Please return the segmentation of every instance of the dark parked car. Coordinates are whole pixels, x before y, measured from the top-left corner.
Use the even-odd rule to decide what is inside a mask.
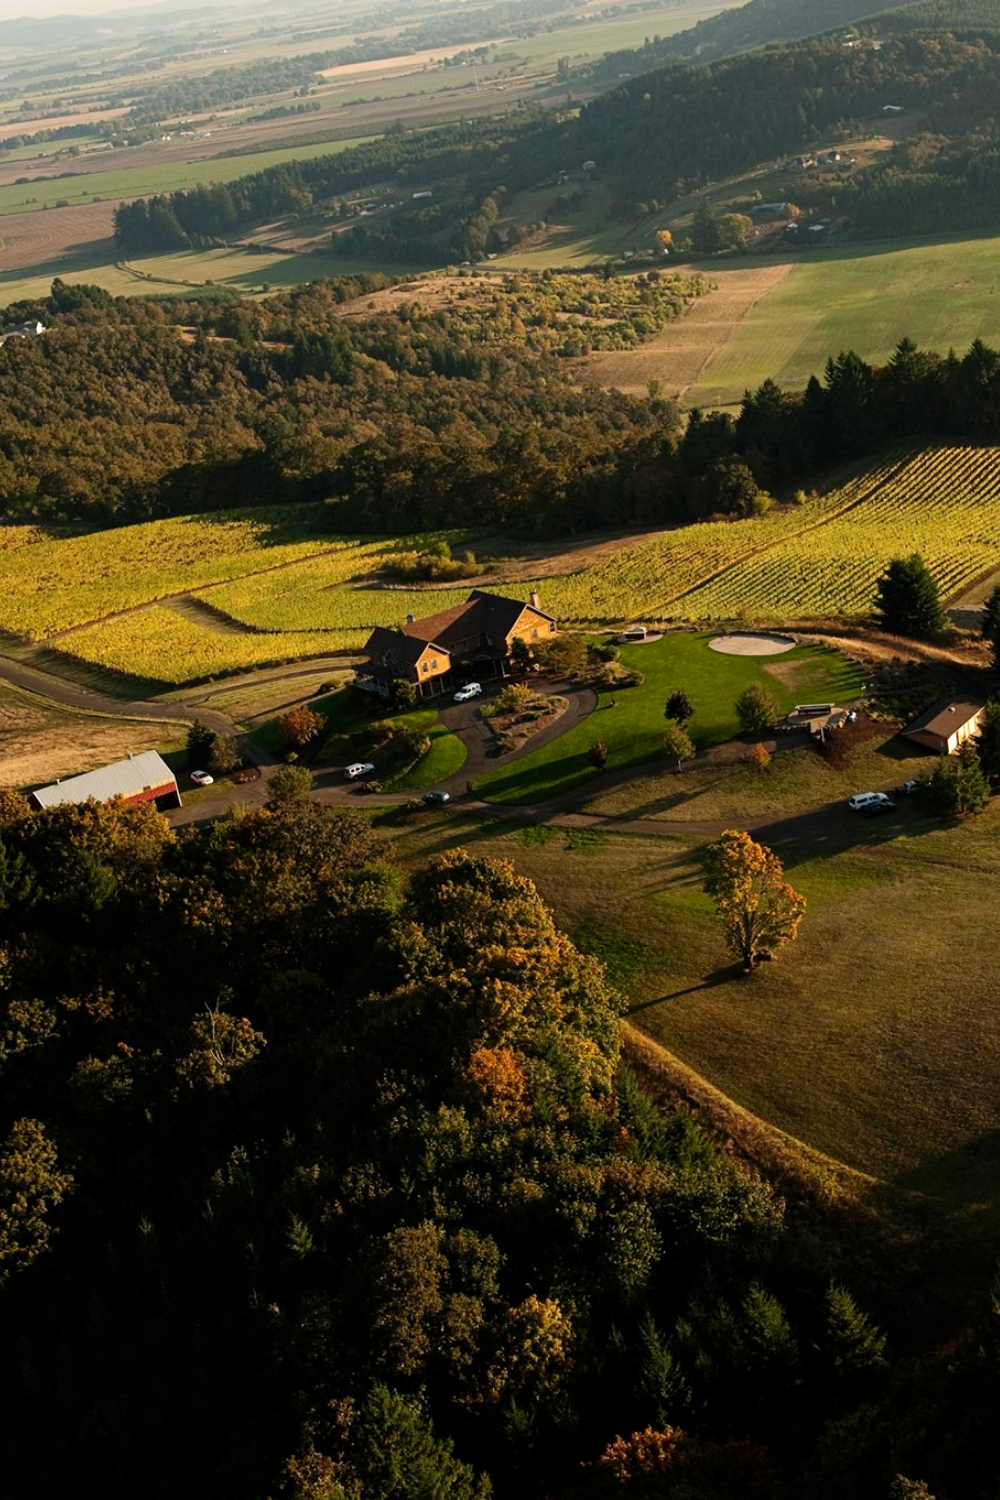
[[[426,805],[440,805],[450,801],[450,795],[447,791],[439,790],[433,790],[422,793],[422,802]]]
[[[259,767],[255,766],[245,766],[238,769],[230,774],[230,780],[235,784],[245,784],[259,779],[261,774]]]
[[[896,804],[887,798],[886,800],[871,803],[860,810],[863,817],[868,818],[876,817],[890,812],[895,810]]]

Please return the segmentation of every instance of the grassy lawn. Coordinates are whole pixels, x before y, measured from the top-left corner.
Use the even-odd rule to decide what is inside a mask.
[[[677,775],[672,771],[635,779],[595,795],[582,805],[586,811],[612,816],[628,814],[636,817],[681,820],[729,819],[741,826],[749,820],[789,815],[850,797],[855,791],[880,789],[930,772],[937,761],[893,733],[858,747],[846,769],[837,769],[812,746],[777,752],[764,774],[745,762],[724,766],[697,768]]]
[[[733,705],[741,690],[754,681],[765,685],[784,710],[806,700],[850,701],[859,694],[863,682],[859,670],[840,655],[818,647],[800,646],[780,657],[760,659],[727,656],[709,649],[710,633],[667,633],[660,641],[622,649],[622,663],[645,674],[645,681],[639,689],[600,688],[597,709],[563,736],[506,768],[486,773],[473,786],[485,799],[503,803],[534,803],[583,785],[599,776],[589,758],[590,745],[601,739],[608,744],[608,770],[632,766],[662,756],[664,704],[672,689],[684,687],[696,708],[688,730],[698,750],[729,740],[739,732]]]
[[[466,751],[462,741],[442,724],[436,723],[429,728],[431,745],[427,754],[408,771],[388,783],[394,791],[425,789],[451,776],[460,770],[466,759]],[[414,716],[408,715],[402,717],[402,722],[411,723]]]

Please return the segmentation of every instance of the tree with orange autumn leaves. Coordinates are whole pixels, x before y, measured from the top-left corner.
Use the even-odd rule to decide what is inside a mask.
[[[747,833],[729,830],[709,849],[705,890],[714,898],[727,945],[732,953],[741,960],[745,971],[750,972],[761,958],[768,957],[795,938],[806,907],[805,899],[784,878],[784,870],[780,860],[770,849],[755,842]]]

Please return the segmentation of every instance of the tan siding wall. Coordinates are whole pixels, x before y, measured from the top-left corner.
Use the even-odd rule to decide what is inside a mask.
[[[450,655],[445,651],[428,647],[417,660],[416,671],[418,681],[428,681],[443,675],[449,671],[451,667]]]

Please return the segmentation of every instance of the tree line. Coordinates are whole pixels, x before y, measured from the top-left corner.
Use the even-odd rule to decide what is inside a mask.
[[[738,414],[693,412],[685,427],[675,404],[656,391],[644,398],[577,384],[562,355],[579,351],[592,315],[596,339],[607,339],[609,311],[618,319],[619,341],[672,315],[701,284],[652,273],[633,282],[617,303],[612,283],[546,276],[498,284],[487,303],[428,308],[417,300],[344,320],[337,309],[389,284],[378,275],[338,278],[247,302],[231,298],[114,299],[99,289],[54,283],[51,298],[12,307],[9,317],[38,316],[51,328],[42,338],[9,342],[0,351],[0,477],[5,521],[78,520],[102,524],[266,502],[325,499],[330,530],[395,533],[449,526],[499,525],[514,531],[566,535],[611,525],[651,525],[761,514],[774,492],[802,484],[814,473],[910,437],[1000,442],[1000,353],[979,339],[963,355],[930,353],[903,339],[885,366],[873,366],[850,351],[833,357],[802,393],[782,391],[771,379],[745,396]]]

